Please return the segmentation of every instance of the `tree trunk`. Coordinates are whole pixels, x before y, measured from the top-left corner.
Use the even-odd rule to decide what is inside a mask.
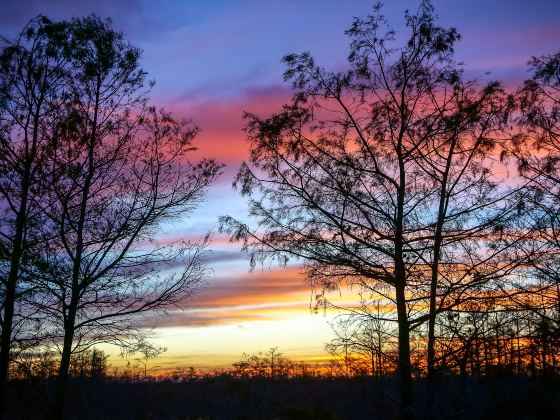
[[[405,295],[405,289],[403,285],[396,286],[396,297],[398,320],[398,328],[399,332],[398,343],[399,343],[398,350],[398,367],[400,382],[401,415],[403,419],[409,419],[413,418],[413,402],[412,379],[410,356],[410,348],[409,325],[408,318]]]
[[[427,354],[427,375],[430,392],[433,392],[433,378],[435,367],[435,338],[436,302],[439,268],[439,264],[441,241],[441,237],[435,239],[436,241],[434,247],[434,261],[432,267],[432,277],[430,287],[430,301],[429,308],[428,331]],[[438,227],[440,237],[441,235],[441,225]]]
[[[448,181],[450,168],[452,163],[457,139],[453,136],[446,161],[446,166],[440,187],[437,222],[434,234],[433,257],[431,271],[428,329],[427,356],[427,371],[429,391],[431,395],[434,391],[433,386],[433,376],[435,368],[435,341],[436,301],[439,276],[439,264],[441,256],[441,248],[443,240],[443,228],[447,213],[448,187]]]
[[[439,272],[439,264],[441,240],[442,223],[438,221],[438,225],[434,247],[434,260],[432,266],[432,275],[430,287],[430,297],[429,308],[428,329],[427,352],[427,379],[428,407],[429,413],[432,413],[436,391],[436,380],[434,376],[435,368],[435,338],[436,302],[438,278]]]
[[[79,301],[82,254],[84,250],[84,244],[83,240],[89,195],[92,180],[95,172],[94,165],[94,153],[97,137],[97,122],[99,106],[101,79],[98,74],[96,89],[95,104],[93,112],[92,127],[91,135],[89,136],[88,153],[88,165],[87,174],[82,191],[82,195],[80,205],[80,214],[77,227],[76,252],[73,263],[72,274],[72,293],[67,316],[64,323],[64,340],[59,371],[56,382],[54,404],[53,402],[52,415],[53,419],[63,418],[65,393],[69,367],[72,350],[73,339],[75,331],[75,319]]]
[[[6,394],[6,388],[8,377],[9,363],[10,359],[11,335],[13,324],[14,309],[16,292],[16,281],[21,253],[19,250],[12,253],[12,260],[9,274],[6,286],[6,293],[4,303],[4,309],[0,349],[0,419],[5,409],[6,400],[4,397]]]
[[[44,99],[42,95],[38,98],[35,114],[31,110],[27,118],[33,118],[32,126],[33,128],[31,140],[26,133],[25,140],[25,159],[23,175],[21,181],[21,194],[19,202],[19,207],[15,221],[15,232],[12,247],[12,251],[10,263],[10,269],[6,283],[6,292],[3,304],[4,310],[0,343],[0,417],[1,419],[6,401],[4,399],[8,377],[14,312],[16,297],[17,282],[20,269],[21,260],[23,253],[25,231],[27,223],[27,217],[29,196],[31,185],[31,180],[32,166],[35,160],[37,151],[38,131],[40,110]]]
[[[5,399],[8,376],[10,357],[14,311],[15,306],[17,281],[20,269],[20,264],[23,253],[23,240],[25,230],[29,186],[30,170],[30,166],[28,163],[22,182],[22,195],[20,201],[19,211],[16,217],[16,227],[12,249],[10,264],[10,269],[6,283],[6,290],[3,304],[4,308],[0,346],[0,419],[6,403]]]
[[[76,312],[75,305],[71,305],[68,312],[68,316],[65,322],[65,329],[63,347],[59,369],[55,384],[55,393],[52,408],[51,416],[52,420],[64,418],[64,405],[66,390],[66,386],[69,374],[69,370],[74,333],[75,318]]]

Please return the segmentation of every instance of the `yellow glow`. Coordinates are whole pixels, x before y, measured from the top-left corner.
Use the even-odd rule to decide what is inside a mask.
[[[275,312],[274,319],[262,321],[239,322],[234,324],[198,327],[184,327],[162,328],[157,330],[152,341],[159,345],[167,347],[168,351],[155,360],[148,363],[151,367],[158,367],[153,370],[169,370],[191,366],[204,371],[221,368],[229,368],[233,362],[240,360],[243,353],[251,354],[277,347],[287,357],[295,361],[318,361],[328,358],[323,345],[333,337],[328,322],[334,316],[330,314],[311,314],[309,310],[302,309],[301,311],[293,310]],[[116,349],[108,347],[105,350],[111,353],[110,363],[113,368],[124,368],[128,361],[118,357]],[[130,360],[134,362],[135,355]]]

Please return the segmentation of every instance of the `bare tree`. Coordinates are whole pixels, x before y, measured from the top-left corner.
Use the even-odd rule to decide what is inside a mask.
[[[109,356],[102,351],[94,348],[73,355],[70,364],[69,373],[71,376],[88,377],[105,376],[109,367],[107,361]]]
[[[525,83],[516,96],[519,113],[519,134],[514,137],[512,152],[517,159],[520,175],[529,182],[532,195],[526,202],[529,212],[529,223],[537,233],[531,246],[541,251],[532,259],[534,271],[529,273],[526,280],[519,286],[527,292],[523,303],[526,307],[535,309],[541,316],[560,326],[560,145],[560,52],[550,56],[534,57],[529,63],[533,72],[533,77]]]
[[[396,342],[397,338],[394,319],[391,318],[387,307],[378,300],[359,308],[359,312],[355,310],[339,315],[332,326],[335,336],[330,342],[326,344],[325,348],[331,355],[343,358],[345,366],[345,377],[350,374],[350,361],[352,357],[358,358],[359,362],[371,376],[382,378],[388,373],[394,370],[397,361],[395,357]]]
[[[48,125],[57,114],[65,94],[67,56],[63,52],[67,34],[65,24],[54,24],[43,17],[38,17],[29,22],[14,42],[2,39],[4,45],[0,57],[0,247],[1,315],[0,324],[2,332],[0,346],[0,413],[3,406],[2,397],[5,393],[4,388],[7,378],[14,338],[23,339],[22,332],[29,329],[28,318],[32,313],[22,307],[22,299],[30,290],[29,282],[25,281],[33,270],[34,248],[42,239],[38,228],[44,221],[41,171],[44,164],[48,140],[45,134]],[[38,335],[36,330],[26,337]]]
[[[257,377],[275,379],[297,375],[296,364],[282,355],[284,354],[278,351],[278,347],[274,347],[265,352],[260,352],[256,354],[243,354],[241,360],[233,363],[232,366],[235,369],[231,373],[236,377],[240,378],[253,377]],[[300,369],[303,376],[306,369]]]
[[[59,98],[56,117],[50,120],[43,135],[48,139],[47,154],[41,165],[41,177],[45,186],[41,192],[42,234],[48,240],[35,250],[44,267],[33,276],[33,305],[50,319],[41,327],[50,334],[55,345],[60,346],[61,358],[52,415],[58,419],[62,414],[65,388],[72,353],[101,342],[115,342],[122,345],[139,333],[138,315],[164,311],[169,305],[181,305],[204,281],[206,272],[203,262],[206,240],[200,243],[159,244],[154,237],[163,223],[183,218],[203,201],[205,188],[220,174],[221,165],[208,158],[192,164],[186,155],[194,149],[192,142],[199,130],[189,121],[176,120],[168,113],[148,107],[144,73],[139,67],[140,51],[125,42],[122,35],[111,28],[110,22],[93,16],[64,23],[63,52],[67,61],[63,97]]]
[[[417,161],[429,174],[428,189],[433,189],[435,198],[432,209],[427,202],[426,220],[430,220],[430,232],[423,243],[417,247],[420,258],[429,268],[429,298],[427,360],[428,377],[432,376],[435,366],[435,326],[437,314],[458,306],[467,300],[469,291],[482,292],[481,287],[506,276],[523,262],[515,252],[515,245],[519,239],[506,241],[504,231],[509,231],[518,215],[516,203],[520,200],[521,187],[509,188],[503,185],[503,177],[498,176],[500,166],[498,160],[499,153],[506,138],[504,126],[507,121],[508,100],[497,83],[491,83],[481,89],[473,82],[457,82],[450,93],[440,92],[445,98],[434,98],[431,104],[442,116],[422,150],[423,156]],[[422,322],[425,317],[420,317],[415,322]]]
[[[134,360],[138,361],[141,365],[143,370],[143,377],[145,382],[147,379],[148,371],[152,369],[159,367],[157,366],[153,366],[148,370],[148,365],[150,361],[157,358],[168,350],[166,347],[159,346],[149,342],[141,339],[131,351],[136,353],[140,353],[141,357]]]
[[[402,408],[406,416],[412,409],[410,331],[430,320],[431,343],[435,316],[458,305],[457,297],[505,272],[501,263],[491,268],[489,255],[475,246],[476,241],[486,250],[495,245],[500,229],[515,213],[515,207],[506,202],[507,190],[497,185],[491,168],[484,165],[494,144],[492,135],[500,130],[507,102],[497,83],[478,89],[476,82],[463,82],[460,67],[453,61],[453,47],[459,36],[454,28],[448,29],[437,26],[430,1],[422,1],[417,14],[406,13],[405,20],[410,33],[404,47],[394,47],[395,37],[377,6],[373,15],[364,20],[356,19],[347,33],[352,40],[349,58],[350,71],[331,74],[318,66],[309,53],[285,56],[284,60],[288,67],[285,76],[297,91],[291,104],[284,106],[282,112],[265,119],[247,113],[247,129],[251,150],[251,162],[243,165],[234,184],[249,198],[251,215],[260,223],[254,230],[231,217],[224,217],[221,222],[233,239],[243,241],[245,250],[251,253],[252,263],[273,257],[285,264],[292,257],[302,259],[308,279],[314,287],[328,291],[347,283],[393,302],[397,312]],[[458,277],[450,272],[466,262],[470,265]],[[431,310],[426,313],[426,301]]]

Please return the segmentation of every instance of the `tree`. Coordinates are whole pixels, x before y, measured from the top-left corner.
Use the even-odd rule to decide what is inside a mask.
[[[527,292],[525,297],[516,301],[537,312],[542,317],[560,326],[560,153],[560,52],[549,56],[535,57],[529,62],[534,76],[525,83],[515,96],[519,113],[517,121],[519,130],[513,141],[512,153],[517,159],[520,176],[528,181],[531,194],[526,204],[529,209],[528,224],[532,226],[536,234],[530,246],[540,251],[531,259],[533,270],[519,287]]]
[[[133,351],[141,354],[141,357],[135,360],[142,364],[143,376],[145,382],[147,378],[148,371],[156,367],[148,368],[148,363],[153,359],[155,359],[168,350],[167,348],[153,344],[144,340],[140,340]]]
[[[295,363],[285,357],[278,351],[278,347],[274,347],[265,352],[260,352],[256,354],[243,354],[242,359],[233,363],[232,366],[235,369],[231,372],[236,378],[257,377],[274,379],[291,376],[296,376]],[[306,370],[303,368],[302,373]]]
[[[51,25],[56,29],[43,30],[57,41],[54,47],[43,47],[49,63],[63,63],[58,90],[47,99],[55,111],[35,129],[41,136],[43,154],[39,162],[35,156],[29,157],[42,184],[37,200],[41,218],[39,230],[42,239],[32,251],[40,267],[31,277],[34,309],[47,318],[42,327],[61,354],[52,414],[56,419],[62,416],[66,383],[72,354],[86,349],[97,343],[110,342],[126,346],[143,337],[139,316],[163,312],[171,305],[181,305],[205,280],[204,251],[208,238],[199,243],[159,244],[154,237],[164,222],[170,222],[185,216],[203,201],[205,190],[221,172],[221,164],[209,158],[191,164],[187,155],[195,149],[191,143],[199,130],[191,121],[176,119],[165,111],[149,106],[144,71],[139,67],[140,51],[124,41],[123,35],[112,29],[109,21],[91,16]],[[1,101],[8,107],[18,105],[32,117],[38,112],[21,103],[7,90]],[[25,34],[35,34],[33,25]],[[15,72],[15,78],[28,76]],[[41,17],[37,22],[48,22]]]
[[[522,239],[506,240],[519,214],[517,203],[522,199],[523,185],[512,188],[505,188],[495,169],[496,161],[505,140],[504,129],[508,114],[508,100],[498,83],[493,82],[480,89],[475,82],[456,81],[446,99],[434,101],[434,110],[442,114],[440,125],[430,133],[426,146],[422,148],[423,156],[418,161],[429,175],[428,189],[432,189],[436,198],[431,209],[425,211],[432,232],[417,246],[419,258],[430,268],[427,356],[428,377],[432,377],[435,367],[435,332],[436,316],[440,313],[458,307],[468,301],[468,291],[485,292],[480,288],[486,286],[488,293],[496,279],[506,277],[524,262],[515,251],[515,246]],[[425,317],[420,317],[416,322],[422,322]]]
[[[106,355],[102,350],[94,349],[89,349],[82,352],[73,354],[70,362],[69,373],[71,376],[90,377],[97,377],[105,375],[109,366],[107,362],[109,355]]]
[[[251,215],[259,221],[255,230],[231,217],[221,218],[223,228],[251,254],[251,263],[274,258],[284,264],[291,258],[302,259],[308,280],[314,287],[328,291],[349,283],[371,293],[373,300],[383,296],[396,306],[398,330],[398,369],[400,374],[403,415],[408,416],[412,409],[412,379],[410,356],[410,332],[429,320],[432,344],[435,315],[457,306],[470,290],[507,274],[513,265],[498,263],[497,259],[505,260],[504,248],[510,249],[500,233],[515,214],[515,207],[507,199],[509,192],[497,183],[491,168],[485,165],[495,143],[492,136],[500,132],[508,101],[496,82],[480,88],[475,82],[464,82],[460,69],[453,59],[453,47],[459,36],[454,28],[446,29],[436,25],[434,11],[429,1],[422,1],[417,14],[405,14],[409,35],[404,47],[394,47],[395,33],[387,25],[378,5],[373,15],[364,20],[356,19],[347,34],[351,39],[348,72],[331,73],[319,67],[309,53],[284,57],[287,68],[284,79],[292,81],[296,93],[292,102],[270,118],[247,114],[247,132],[251,150],[251,162],[242,166],[234,184],[249,199]],[[461,274],[453,274],[451,268],[466,264]]]
[[[359,312],[355,310],[349,313],[345,313],[337,317],[332,327],[335,336],[325,347],[326,351],[332,355],[343,358],[345,367],[345,376],[348,377],[350,370],[350,362],[353,357],[357,357],[360,364],[366,367],[365,371],[378,378],[384,377],[388,372],[393,371],[395,362],[393,345],[396,338],[393,319],[389,320],[389,315],[383,312],[388,308],[383,307],[380,300],[372,304],[370,303],[359,308]]]
[[[0,346],[0,413],[3,406],[4,387],[7,379],[13,341],[17,331],[25,330],[28,325],[25,321],[31,313],[21,307],[22,299],[29,291],[29,283],[25,281],[33,269],[34,249],[42,239],[38,227],[45,221],[40,209],[44,206],[40,172],[45,160],[47,140],[45,133],[46,127],[57,113],[65,94],[66,58],[64,51],[64,39],[67,35],[65,23],[55,24],[43,17],[39,17],[29,22],[14,42],[2,39],[4,44],[0,57],[0,201],[0,236],[1,326],[2,330]],[[33,331],[31,335],[37,335],[37,331]]]

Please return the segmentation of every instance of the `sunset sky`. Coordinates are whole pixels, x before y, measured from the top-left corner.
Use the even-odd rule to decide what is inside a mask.
[[[364,0],[101,0],[94,1],[58,0],[1,0],[0,5],[0,34],[10,39],[33,17],[41,13],[55,20],[94,13],[112,19],[115,28],[124,32],[127,40],[143,49],[142,63],[150,78],[157,81],[152,93],[153,102],[172,111],[178,116],[191,117],[202,130],[196,141],[202,155],[215,157],[226,164],[224,173],[210,191],[206,202],[189,218],[166,227],[162,239],[197,239],[214,228],[209,265],[213,272],[206,288],[193,299],[185,310],[171,313],[169,318],[161,320],[153,334],[155,341],[169,349],[156,363],[162,367],[191,366],[199,368],[228,367],[244,353],[251,353],[275,347],[294,360],[326,358],[323,346],[331,337],[329,322],[335,314],[313,314],[310,308],[312,294],[299,275],[297,268],[259,267],[250,274],[247,258],[239,251],[239,244],[232,244],[216,231],[217,217],[226,214],[241,218],[246,216],[245,202],[231,186],[233,176],[248,152],[244,141],[242,111],[268,115],[290,99],[290,87],[283,82],[281,57],[288,53],[308,51],[327,69],[344,68],[349,42],[343,33],[355,16],[365,17],[375,2]],[[463,37],[456,50],[457,59],[464,62],[467,76],[499,79],[512,86],[528,77],[526,63],[530,57],[553,53],[560,50],[560,1],[556,0],[433,0],[442,25],[456,27]],[[416,9],[418,2],[410,0],[390,0],[384,9],[391,24],[402,34],[403,13],[406,8]],[[123,363],[114,358],[113,365]]]

